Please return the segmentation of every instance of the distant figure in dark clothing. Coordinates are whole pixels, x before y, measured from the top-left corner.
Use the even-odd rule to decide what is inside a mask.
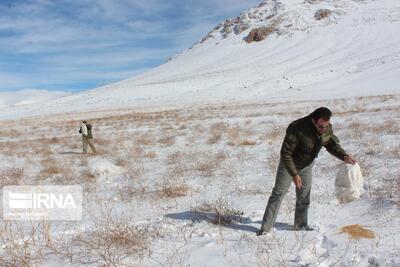
[[[92,129],[92,125],[87,123],[87,121],[82,121],[81,128],[80,126],[79,133],[82,134],[83,152],[85,155],[87,152],[87,146],[89,145],[93,152],[94,153],[96,153],[96,149],[93,142]]]

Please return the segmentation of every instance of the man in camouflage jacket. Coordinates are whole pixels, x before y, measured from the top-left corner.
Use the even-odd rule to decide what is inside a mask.
[[[271,230],[274,224],[283,198],[286,194],[293,180],[296,187],[296,205],[294,225],[294,230],[313,230],[308,225],[307,217],[310,200],[310,195],[312,176],[312,170],[314,160],[323,146],[329,153],[349,164],[355,164],[354,159],[343,150],[339,144],[339,140],[333,133],[330,119],[332,114],[330,110],[322,106],[309,115],[290,123],[286,131],[286,135],[281,148],[280,157],[280,161],[277,172],[275,184],[264,214],[261,229],[256,233],[260,235]]]
[[[96,149],[94,145],[92,133],[92,125],[88,123],[86,122],[88,121],[82,121],[81,128],[80,126],[79,133],[82,134],[83,153],[86,154],[87,152],[87,148],[89,145],[92,150],[94,154],[95,152],[96,154]]]

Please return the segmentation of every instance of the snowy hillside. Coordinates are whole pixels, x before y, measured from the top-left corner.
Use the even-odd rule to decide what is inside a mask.
[[[391,0],[369,0],[363,1],[333,0],[329,1],[307,0],[287,0],[283,1],[267,0],[259,6],[244,12],[238,17],[221,23],[193,47],[174,57],[167,63],[134,78],[38,105],[25,106],[2,111],[2,117],[29,114],[38,114],[79,110],[107,109],[115,107],[133,107],[153,105],[230,101],[261,100],[312,99],[395,93],[399,93],[400,59],[400,2]],[[252,29],[266,27],[269,33],[263,41],[248,43],[244,40]]]
[[[29,105],[29,104],[42,102],[69,95],[70,93],[59,91],[52,91],[33,89],[27,89],[14,92],[0,92],[0,108],[9,108],[10,106],[14,106]]]

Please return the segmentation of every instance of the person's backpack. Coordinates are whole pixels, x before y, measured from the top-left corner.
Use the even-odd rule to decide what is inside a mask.
[[[340,203],[347,203],[359,198],[360,196],[363,183],[363,178],[361,170],[359,164],[355,163],[356,164],[342,164],[339,169],[336,176],[335,182],[336,196]]]

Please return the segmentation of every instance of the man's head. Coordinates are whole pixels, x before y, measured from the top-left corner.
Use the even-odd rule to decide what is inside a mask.
[[[84,121],[81,122],[85,124],[88,122],[84,120]]]
[[[310,115],[311,118],[313,123],[316,128],[316,129],[319,134],[323,134],[326,130],[330,124],[330,119],[332,115],[332,113],[328,108],[324,107],[320,107],[312,112]]]

